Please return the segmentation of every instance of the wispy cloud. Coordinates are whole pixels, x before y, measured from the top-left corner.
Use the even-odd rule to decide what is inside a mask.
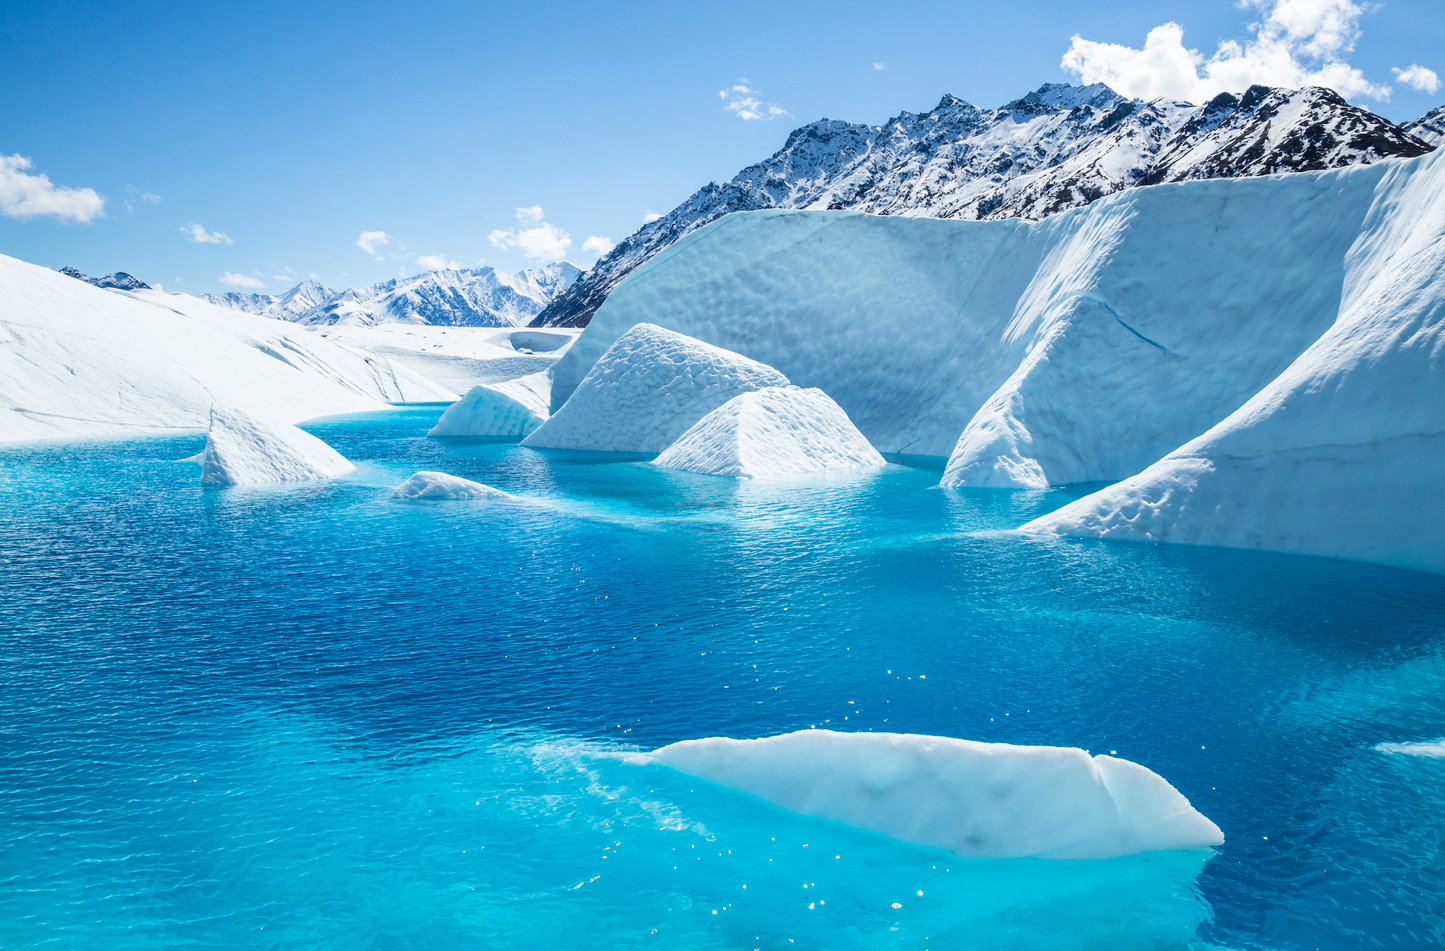
[[[463,267],[462,263],[449,259],[444,253],[434,255],[421,255],[416,258],[416,262],[419,267],[429,270],[459,269]]]
[[[774,103],[765,103],[760,97],[760,91],[750,86],[748,80],[742,79],[728,89],[719,90],[719,94],[725,110],[733,113],[745,121],[771,120],[783,116],[791,115],[787,111]]]
[[[599,257],[607,254],[615,248],[615,243],[609,237],[601,236],[589,236],[584,242],[582,246],[583,251],[591,252],[595,252]]]
[[[385,231],[362,231],[355,245],[369,255],[375,256],[379,260],[383,259],[377,252],[379,248],[390,243],[389,237]]]
[[[662,218],[662,214],[650,210],[645,213],[643,220],[644,224],[653,222]]]
[[[97,217],[103,217],[104,201],[93,189],[56,186],[43,174],[31,174],[26,171],[34,166],[30,158],[16,154],[7,156],[0,154],[0,214],[10,217],[24,220],[42,216],[52,217],[62,221],[89,223]]]
[[[1076,34],[1060,65],[1087,83],[1104,82],[1122,94],[1144,99],[1171,97],[1201,104],[1221,92],[1240,92],[1254,84],[1293,88],[1308,85],[1329,86],[1345,96],[1389,100],[1391,87],[1369,81],[1361,70],[1347,63],[1360,34],[1359,23],[1367,8],[1354,0],[1240,0],[1240,7],[1260,9],[1264,18],[1248,27],[1253,36],[1242,43],[1232,40],[1222,41],[1211,57],[1183,45],[1184,29],[1173,21],[1150,30],[1142,49],[1090,41]]]
[[[1393,71],[1398,81],[1419,91],[1434,95],[1441,87],[1441,81],[1434,71],[1416,64],[1412,65],[1406,69],[1394,68]]]
[[[872,64],[875,71],[882,71],[887,69],[886,64],[879,62],[875,62]]]
[[[572,243],[568,232],[542,220],[545,213],[539,204],[526,208],[517,208],[515,216],[522,224],[535,223],[536,227],[530,228],[495,230],[487,236],[492,246],[507,250],[517,249],[530,260],[555,260],[563,258]]]
[[[231,286],[255,289],[265,288],[264,282],[258,278],[246,275],[229,272],[223,272],[219,279],[221,283]]]
[[[179,229],[186,237],[190,241],[194,243],[211,244],[219,244],[234,245],[233,241],[227,234],[216,231],[207,231],[202,225],[192,222],[184,225]]]

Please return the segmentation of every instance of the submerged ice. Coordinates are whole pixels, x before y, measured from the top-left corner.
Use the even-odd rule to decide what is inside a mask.
[[[419,471],[410,477],[392,492],[391,498],[401,501],[440,500],[466,500],[508,498],[508,493],[484,484],[445,473],[432,471]]]
[[[1224,834],[1163,778],[1134,762],[1072,748],[982,743],[937,736],[809,730],[754,740],[715,738],[680,742],[655,750],[652,757],[688,774],[745,791],[791,811],[845,823],[920,845],[943,848],[971,858],[1103,859],[1153,851],[1221,846]]]

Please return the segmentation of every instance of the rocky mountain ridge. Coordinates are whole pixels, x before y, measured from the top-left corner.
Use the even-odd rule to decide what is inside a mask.
[[[85,275],[76,268],[68,266],[60,269],[59,273],[95,286],[103,288],[110,288],[130,291],[135,290],[150,289],[149,285],[125,272],[116,272],[98,278]]]
[[[610,291],[635,268],[683,236],[731,212],[775,208],[858,210],[875,214],[972,219],[1023,218],[1036,220],[1132,187],[1202,179],[1262,176],[1283,172],[1323,170],[1423,154],[1434,148],[1422,117],[1419,137],[1319,86],[1293,90],[1254,86],[1239,96],[1224,93],[1202,106],[1162,98],[1151,103],[1125,97],[1104,85],[1049,84],[997,109],[982,109],[950,95],[927,114],[903,113],[881,126],[822,119],[795,130],[777,153],[722,184],[710,183],[672,211],[629,236],[533,319],[532,326],[585,326]]]

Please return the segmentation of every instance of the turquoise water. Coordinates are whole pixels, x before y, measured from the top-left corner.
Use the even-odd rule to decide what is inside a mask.
[[[1445,737],[1445,578],[1341,562],[1231,551],[1028,539],[1005,531],[1074,497],[1069,492],[940,491],[936,472],[899,466],[864,476],[761,486],[655,470],[638,461],[425,439],[439,406],[308,425],[361,467],[336,483],[219,489],[199,486],[195,435],[0,450],[0,948],[340,948],[1293,948],[1434,947],[1445,941],[1445,760],[1378,752],[1376,744]],[[685,738],[772,734],[817,725],[1113,750],[1164,775],[1226,831],[1218,853],[1159,853],[1104,862],[972,861],[789,813],[625,755]],[[439,469],[516,492],[516,503],[394,504],[387,491],[417,469]]]

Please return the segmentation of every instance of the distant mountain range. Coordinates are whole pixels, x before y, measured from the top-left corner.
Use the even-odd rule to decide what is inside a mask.
[[[1262,176],[1282,172],[1322,170],[1428,153],[1445,138],[1445,108],[1402,127],[1346,101],[1329,89],[1313,87],[1291,90],[1254,85],[1241,96],[1223,94],[1201,106],[1165,99],[1148,102],[1124,97],[1104,85],[1048,84],[998,109],[982,109],[948,95],[928,114],[903,113],[881,126],[822,119],[795,130],[780,151],[723,184],[710,183],[664,217],[640,227],[537,315],[531,326],[585,326],[611,290],[635,268],[683,236],[733,211],[768,209],[852,209],[876,214],[970,219],[1039,218],[1084,205],[1129,187],[1202,179]]]
[[[305,281],[281,295],[245,294],[200,295],[203,299],[220,306],[302,324],[369,326],[387,323],[429,324],[447,326],[500,327],[524,325],[535,318],[555,296],[569,288],[583,271],[565,260],[512,275],[490,268],[437,270],[337,293],[314,280]]]
[[[148,285],[126,272],[117,272],[98,278],[87,276],[75,268],[67,266],[61,269],[59,273],[82,281],[97,287],[106,288],[111,288],[129,291],[133,290],[150,289]]]

